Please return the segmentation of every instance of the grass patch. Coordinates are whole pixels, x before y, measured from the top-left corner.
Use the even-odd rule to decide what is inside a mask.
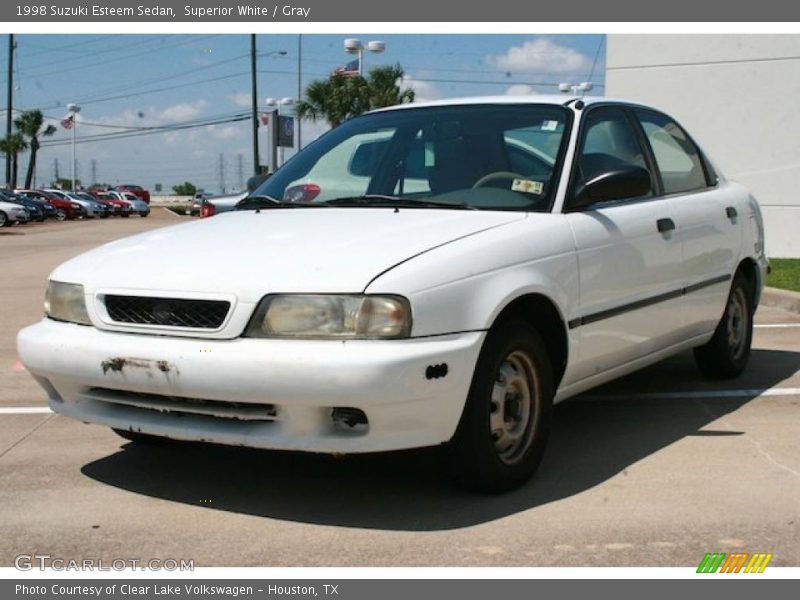
[[[800,292],[800,259],[770,259],[771,273],[767,279],[767,286]]]

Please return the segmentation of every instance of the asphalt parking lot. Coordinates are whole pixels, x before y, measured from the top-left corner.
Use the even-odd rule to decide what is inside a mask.
[[[151,218],[34,225],[0,230],[0,506],[0,566],[11,566],[16,555],[37,552],[63,558],[184,558],[208,566],[696,566],[707,551],[771,552],[773,565],[799,566],[800,558],[800,315],[766,307],[759,308],[750,369],[738,380],[709,384],[698,375],[688,353],[558,406],[548,452],[534,480],[518,491],[499,497],[470,495],[450,486],[436,450],[339,458],[188,444],[148,448],[134,447],[106,429],[31,410],[46,406],[44,394],[16,360],[15,332],[39,319],[48,272],[65,259],[112,239],[177,222],[180,218],[155,211]],[[196,268],[195,257],[179,255],[167,257],[170,268]]]

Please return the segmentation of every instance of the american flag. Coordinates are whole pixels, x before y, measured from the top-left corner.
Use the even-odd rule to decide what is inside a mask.
[[[74,115],[70,115],[61,120],[61,125],[66,129],[72,129],[74,122]]]
[[[348,77],[357,76],[359,73],[359,59],[354,60],[349,62],[344,65],[337,68],[334,72],[334,74]]]

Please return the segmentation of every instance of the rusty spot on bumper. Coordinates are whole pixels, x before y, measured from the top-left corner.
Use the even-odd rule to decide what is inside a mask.
[[[127,357],[114,357],[101,362],[101,367],[105,375],[108,371],[117,372],[122,372],[125,367],[131,367],[147,369],[155,368],[164,373],[168,373],[174,370],[177,374],[177,369],[167,361],[157,361],[146,359]]]

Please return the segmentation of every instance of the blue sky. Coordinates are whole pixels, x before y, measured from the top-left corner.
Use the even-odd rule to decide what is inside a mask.
[[[215,119],[225,121],[250,110],[249,35],[110,35],[18,35],[16,44],[14,108],[39,108],[55,122],[66,114],[66,103],[77,102],[82,106],[77,137],[148,132],[145,128]],[[345,37],[386,41],[386,51],[379,55],[366,53],[365,68],[400,62],[419,99],[514,93],[553,93],[559,81],[580,82],[591,78],[598,94],[603,92],[605,61],[604,35],[386,35],[379,33],[354,36],[309,34],[303,36],[302,84],[324,77],[351,58],[342,50]],[[252,173],[250,121],[237,121],[147,135],[77,144],[78,176],[90,183],[93,160],[98,181],[109,183],[138,183],[152,189],[157,182],[169,191],[173,184],[188,180],[209,191],[219,191],[221,154],[226,190],[239,187],[240,160],[244,180]],[[258,100],[262,108],[267,97],[297,97],[298,35],[258,35]],[[38,159],[37,184],[46,184],[53,178],[56,158],[61,176],[70,176],[70,145],[43,146]],[[327,128],[324,123],[303,123],[303,144],[312,140]],[[266,130],[260,129],[261,163],[266,163]],[[69,141],[71,133],[61,128],[51,140]],[[21,156],[19,177],[23,178],[28,156]],[[0,71],[5,75],[8,61],[0,58]],[[6,78],[0,80],[5,91]]]

